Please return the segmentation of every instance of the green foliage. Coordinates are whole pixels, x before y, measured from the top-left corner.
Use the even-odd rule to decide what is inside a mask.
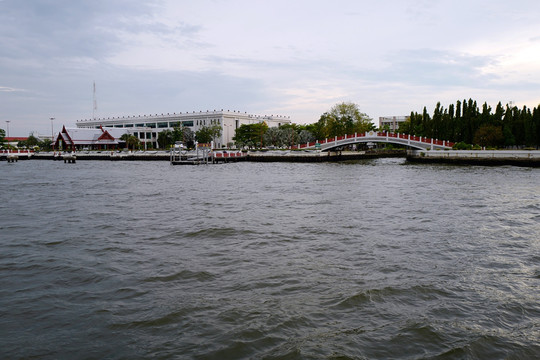
[[[215,141],[216,138],[221,136],[222,129],[220,125],[213,125],[211,126],[204,126],[198,130],[195,134],[196,139],[200,143],[209,143],[213,141]]]
[[[479,145],[482,147],[497,147],[503,145],[504,141],[504,137],[502,127],[489,124],[485,124],[477,128],[479,129],[475,132],[474,139],[474,143]]]
[[[52,149],[52,140],[50,139],[43,139],[39,145],[43,151],[51,151]]]
[[[458,101],[447,108],[442,107],[438,102],[431,117],[424,106],[422,114],[412,112],[408,121],[400,124],[399,132],[419,136],[435,138],[455,142],[463,142],[467,144],[475,143],[482,146],[525,146],[536,147],[540,146],[540,106],[531,110],[526,107],[521,109],[507,105],[505,107],[499,102],[494,109],[486,103],[482,104],[481,110],[475,100],[468,100]]]
[[[124,141],[129,150],[130,149],[134,150],[140,147],[140,140],[135,136],[128,133],[124,133],[120,138],[120,140]]]
[[[31,147],[38,146],[40,144],[40,140],[32,135],[31,135],[27,138],[26,143],[27,147]]]
[[[309,130],[303,129],[298,132],[297,140],[298,138],[298,143],[303,144],[315,141],[316,139],[313,135]]]
[[[366,132],[374,129],[375,127],[370,118],[365,113],[361,113],[357,104],[344,102],[335,105],[327,112],[321,115],[320,119],[314,127],[314,136],[319,139],[328,138],[350,134]]]
[[[278,147],[282,147],[282,143],[281,140],[282,138],[281,133],[281,129],[277,127],[272,127],[267,129],[267,130],[263,136],[263,140],[265,145],[268,146]]]
[[[157,140],[159,147],[163,149],[169,149],[172,144],[174,144],[174,142],[173,135],[174,135],[173,131],[169,130],[165,130],[158,133]]]
[[[268,125],[263,122],[262,123],[248,124],[244,124],[239,127],[236,131],[235,135],[233,139],[236,143],[237,146],[241,148],[245,147],[252,148],[262,147],[263,143],[263,138],[265,134],[268,129]]]
[[[472,145],[464,143],[465,142],[457,142],[459,143],[455,143],[453,147],[453,150],[472,150]]]
[[[195,139],[195,133],[188,127],[183,127],[177,126],[173,128],[172,133],[172,144],[176,142],[183,142],[186,147],[188,148],[192,148],[194,147]]]
[[[25,140],[18,141],[17,147],[12,146],[5,143],[4,145],[5,139],[5,134],[1,128],[0,130],[0,143],[2,147],[10,149],[23,148],[38,150],[40,149],[46,151],[50,151],[52,148],[52,141],[49,139],[41,140],[33,135],[31,135]]]

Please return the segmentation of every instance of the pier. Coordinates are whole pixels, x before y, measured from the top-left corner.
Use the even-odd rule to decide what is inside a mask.
[[[195,152],[186,150],[182,143],[174,145],[170,152],[170,165],[194,165],[207,164],[213,160],[211,160],[212,144],[197,144]]]
[[[24,160],[29,159],[34,155],[34,151],[30,150],[22,150],[18,149],[20,150],[0,150],[0,160],[4,160],[4,159],[9,163],[18,162],[18,160]]]
[[[62,156],[64,163],[76,163],[76,158],[77,158],[75,154],[67,154]]]

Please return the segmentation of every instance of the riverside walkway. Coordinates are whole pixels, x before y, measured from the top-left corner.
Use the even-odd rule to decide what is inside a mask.
[[[327,151],[344,146],[360,143],[376,142],[397,144],[401,145],[405,145],[415,149],[424,150],[447,150],[452,149],[453,143],[448,141],[402,134],[370,131],[370,132],[350,134],[351,135],[337,136],[334,138],[293,146],[293,149],[319,149],[323,151]]]

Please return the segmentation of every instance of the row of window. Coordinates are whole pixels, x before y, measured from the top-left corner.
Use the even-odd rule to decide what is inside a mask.
[[[194,127],[194,121],[178,121],[174,122],[141,123],[135,124],[121,124],[113,125],[114,128],[126,128],[138,127],[161,128],[170,128],[182,126],[190,127]],[[207,126],[207,120],[196,120],[196,126]],[[209,125],[219,124],[221,123],[219,119],[210,119],[208,121]],[[95,127],[99,129],[99,126]]]
[[[143,139],[151,139],[156,137],[156,133],[154,132],[134,132],[133,135],[138,138],[142,140]]]

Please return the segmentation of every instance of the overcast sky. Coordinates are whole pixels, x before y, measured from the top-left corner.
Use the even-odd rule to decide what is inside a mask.
[[[407,115],[426,106],[431,113],[438,100],[446,107],[457,100],[470,98],[493,105],[513,101],[519,106],[537,107],[540,98],[540,0],[379,0],[267,0],[140,0],[0,0],[0,128],[5,128],[9,119],[10,136],[26,136],[32,131],[50,135],[52,116],[56,132],[62,125],[75,126],[76,120],[92,118],[93,108],[93,85],[96,81],[97,117],[137,115],[221,109],[242,111],[259,115],[288,115],[296,123],[313,123],[334,104],[344,101],[354,102],[378,124],[378,116]]]

